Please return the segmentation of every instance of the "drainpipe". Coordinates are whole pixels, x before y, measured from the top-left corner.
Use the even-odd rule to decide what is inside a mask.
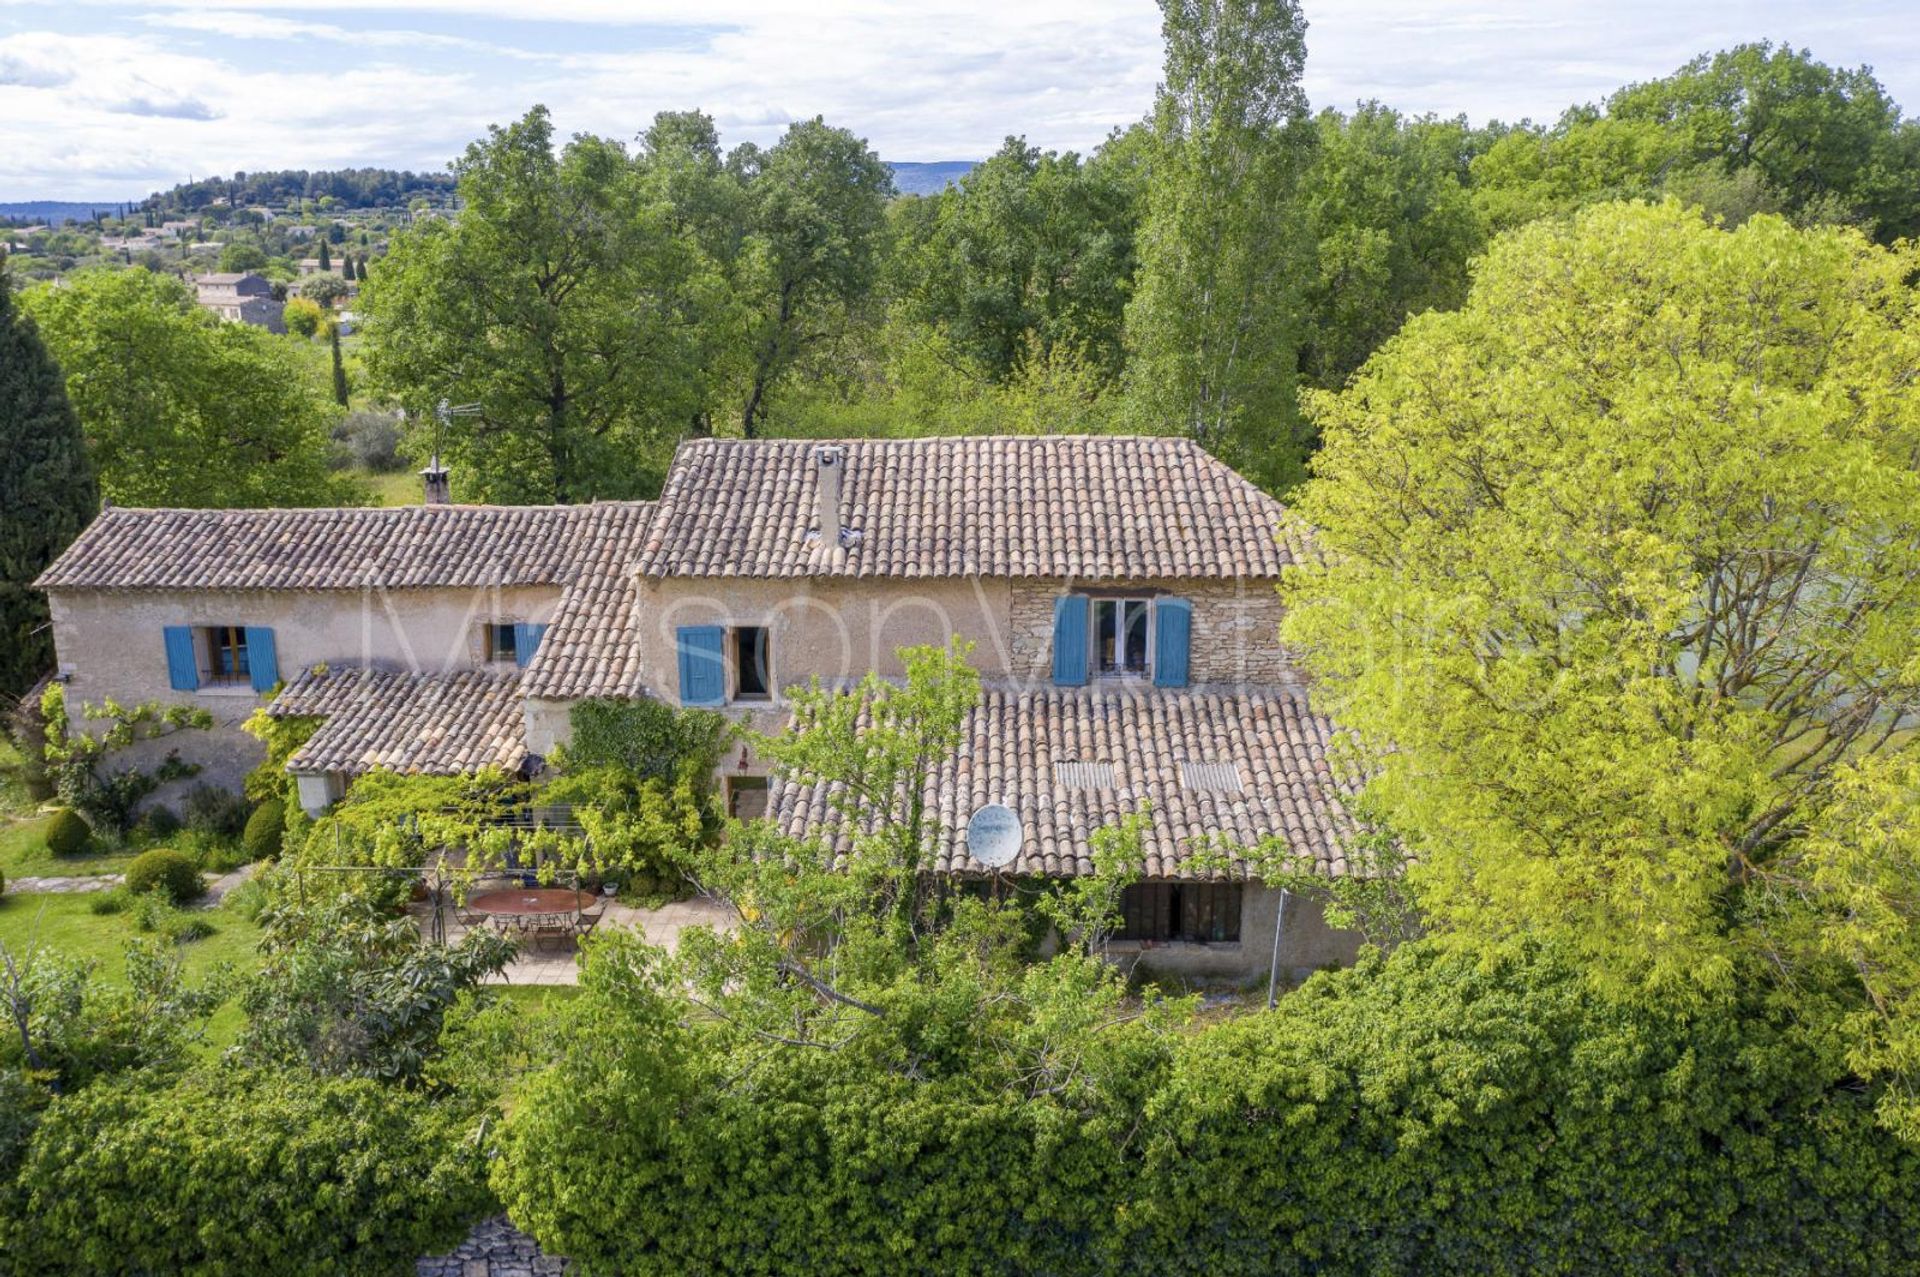
[[[1283,934],[1283,926],[1288,893],[1282,887],[1276,912],[1267,1009],[1272,1010],[1276,1007],[1281,942]]]

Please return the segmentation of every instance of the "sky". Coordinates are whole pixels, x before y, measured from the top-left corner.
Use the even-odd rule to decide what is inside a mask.
[[[716,118],[724,141],[772,142],[789,121],[819,114],[864,136],[885,160],[981,159],[1013,132],[1044,148],[1086,150],[1148,110],[1160,69],[1159,10],[1150,0],[813,0],[703,0],[332,0],[322,8],[295,0],[155,0],[137,4],[76,0],[0,0],[0,199],[122,200],[218,171],[372,166],[437,171],[486,127],[546,103],[559,130],[632,139],[659,110],[698,107]],[[1309,23],[1306,89],[1315,108],[1374,98],[1413,113],[1544,120],[1627,82],[1665,75],[1694,54],[1757,38],[1791,43],[1834,65],[1870,65],[1909,114],[1920,114],[1920,27],[1912,0],[1302,0]]]

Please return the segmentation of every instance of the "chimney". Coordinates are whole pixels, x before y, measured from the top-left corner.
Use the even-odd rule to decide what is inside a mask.
[[[813,453],[817,475],[817,516],[820,544],[837,547],[842,541],[841,503],[846,451],[841,445],[824,445],[814,448]]]
[[[435,454],[427,467],[420,471],[424,489],[424,505],[440,505],[451,504],[449,470],[441,464],[439,457]]]

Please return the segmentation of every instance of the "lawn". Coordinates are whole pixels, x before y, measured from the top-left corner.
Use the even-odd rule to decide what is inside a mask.
[[[124,949],[129,939],[157,937],[138,931],[131,911],[98,916],[89,910],[91,893],[51,894],[8,894],[0,897],[0,942],[18,956],[32,944],[68,956],[94,960],[105,977],[119,982],[125,979]],[[237,912],[220,906],[204,913],[217,932],[206,938],[176,947],[188,979],[197,979],[222,961],[245,970],[257,966],[259,927]],[[231,1043],[241,1026],[241,1013],[231,1002],[218,1011],[209,1025],[208,1050],[217,1050]]]
[[[369,486],[374,495],[373,504],[390,507],[421,504],[423,492],[421,479],[411,468],[389,473],[378,473],[356,469],[352,473],[357,480]]]
[[[0,817],[0,872],[9,884],[24,876],[80,876],[121,872],[142,848],[101,852],[69,857],[57,857],[45,845],[45,835],[53,820],[51,815],[12,820]]]

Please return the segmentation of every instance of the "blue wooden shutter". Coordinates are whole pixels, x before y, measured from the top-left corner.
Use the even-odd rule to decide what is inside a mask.
[[[1087,682],[1089,671],[1089,599],[1083,595],[1066,595],[1056,598],[1054,624],[1053,679],[1056,684],[1066,686],[1081,686]]]
[[[518,666],[525,667],[530,661],[537,650],[547,628],[546,624],[516,623],[514,627],[515,631],[515,661]]]
[[[274,632],[271,628],[248,626],[245,630],[251,688],[255,691],[263,693],[272,689],[279,681],[279,676]]]
[[[1162,597],[1154,601],[1155,626],[1154,685],[1165,687],[1185,687],[1189,681],[1189,658],[1191,619],[1191,606],[1188,600],[1171,597]]]
[[[167,626],[165,630],[165,645],[171,689],[177,691],[194,691],[199,687],[192,630],[189,626]]]
[[[678,628],[677,637],[681,700],[684,706],[718,707],[725,703],[725,684],[723,658],[724,630],[719,626],[687,626]]]

